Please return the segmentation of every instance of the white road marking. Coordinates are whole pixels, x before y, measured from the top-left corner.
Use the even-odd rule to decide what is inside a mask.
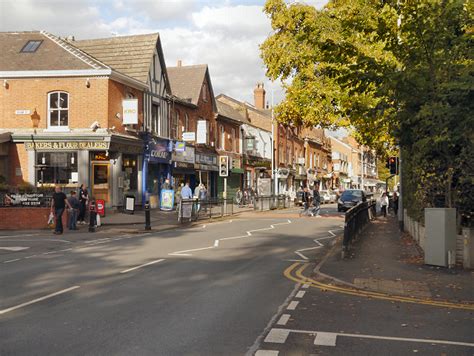
[[[17,246],[14,246],[10,247],[0,247],[0,250],[15,251],[13,252],[25,250],[31,248],[29,247]]]
[[[40,234],[24,234],[20,235],[8,235],[0,236],[0,239],[10,238],[17,237],[25,237],[36,236],[40,236]]]
[[[208,247],[198,248],[194,249],[179,251],[167,254],[169,255],[176,256],[190,256],[193,254],[186,254],[189,252],[201,251],[204,250],[216,248],[214,246],[210,246]]]
[[[55,296],[69,292],[76,289],[80,288],[80,286],[74,286],[69,288],[68,288],[36,299],[11,307],[6,309],[0,310],[0,315],[16,310],[29,305],[51,298]]]
[[[124,270],[120,272],[121,274],[133,271],[143,267],[155,264],[166,260],[164,259],[160,259],[158,260],[152,261],[135,267]]]
[[[310,287],[310,284],[304,284],[303,283],[302,288],[306,289]]]
[[[304,291],[299,291],[296,295],[295,297],[298,298],[303,298],[303,296],[304,296],[306,292]]]
[[[258,350],[255,354],[255,356],[277,356],[279,355],[279,351],[271,350]]]
[[[280,318],[277,323],[277,325],[282,325],[282,326],[286,325],[291,316],[290,314],[283,314]]]
[[[316,335],[321,334],[331,334],[337,337],[344,337],[357,338],[368,339],[383,340],[398,341],[420,343],[426,343],[434,345],[454,345],[461,346],[474,347],[474,343],[463,342],[446,340],[430,339],[407,338],[401,337],[395,337],[375,335],[361,334],[356,334],[339,332],[335,333],[318,331],[301,330],[287,329],[278,329],[283,335],[283,331],[306,334]],[[323,336],[326,337],[329,339],[329,336]]]
[[[332,238],[336,236],[333,231],[338,231],[341,229],[334,229],[336,230],[331,230],[327,231],[332,235],[319,238],[313,240],[317,245],[318,246],[301,249],[294,251],[294,253],[298,255],[300,257],[306,260],[310,259],[301,252],[306,251],[317,249],[318,249],[324,246],[320,241],[321,240]]]
[[[333,333],[323,332],[318,332],[316,336],[314,341],[314,345],[325,346],[336,346],[336,344],[337,334]]]
[[[290,330],[284,329],[280,329],[272,328],[269,333],[265,339],[264,342],[273,343],[285,343],[288,336],[290,332]]]
[[[18,258],[16,259],[9,260],[2,262],[4,263],[8,263],[15,262],[21,260]]]
[[[299,301],[291,301],[288,306],[287,309],[290,310],[295,310],[296,308],[299,303]]]

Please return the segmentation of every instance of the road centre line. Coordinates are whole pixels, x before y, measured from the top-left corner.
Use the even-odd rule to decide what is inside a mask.
[[[295,297],[298,298],[303,298],[306,292],[304,291],[299,291],[296,295]]]
[[[330,236],[327,236],[319,238],[313,240],[318,246],[301,249],[294,251],[294,253],[305,260],[306,260],[310,259],[301,252],[306,251],[317,249],[318,249],[324,246],[325,245],[318,241],[331,238],[333,238],[337,235],[332,231],[339,231],[342,229],[331,229],[333,230],[328,230],[329,234],[330,232]]]
[[[291,301],[288,306],[287,309],[288,310],[295,310],[299,303],[299,301]]]
[[[57,292],[49,294],[45,296],[38,298],[35,299],[6,309],[0,310],[0,315],[6,314],[7,313],[21,308],[42,301],[71,291],[80,288],[80,286],[74,286],[69,288],[61,290]]]
[[[287,335],[290,333],[295,333],[315,335],[322,334],[327,336],[332,335],[332,337],[345,337],[367,339],[383,340],[396,341],[411,342],[420,343],[426,343],[434,345],[452,345],[459,346],[474,347],[474,343],[454,341],[447,340],[429,339],[410,338],[400,337],[396,337],[377,335],[362,334],[358,334],[339,332],[329,332],[315,331],[303,330],[285,329],[275,328],[270,331],[270,333],[275,330],[279,331],[274,332],[274,336],[280,336]],[[316,343],[317,339],[317,335],[315,341]]]
[[[130,272],[146,266],[152,265],[166,260],[164,259],[157,259],[159,260],[152,261],[141,265],[124,270],[120,272],[122,274]]]

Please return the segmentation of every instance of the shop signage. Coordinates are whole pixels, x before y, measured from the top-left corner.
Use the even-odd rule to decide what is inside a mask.
[[[168,145],[169,145],[168,140],[158,140],[153,142],[153,141],[148,144],[148,150],[149,151],[145,152],[151,162],[160,163],[165,163],[169,164],[171,157],[171,153],[169,152]]]
[[[43,206],[48,206],[50,197],[46,197],[44,193],[26,193],[24,194],[6,194],[3,200],[4,205],[9,206],[7,205],[18,206],[34,206],[38,207]]]
[[[198,120],[197,125],[197,143],[200,144],[206,144],[207,138],[207,126],[208,128],[207,121],[205,120]]]
[[[169,211],[173,209],[174,205],[174,190],[168,189],[163,189],[161,190],[160,201],[160,209]]]
[[[101,141],[91,141],[87,142],[73,141],[69,141],[67,142],[26,142],[24,147],[28,150],[109,150],[109,142]]]
[[[178,152],[184,152],[186,148],[186,146],[185,142],[181,142],[179,141],[175,143],[175,151]]]
[[[183,132],[182,136],[182,140],[188,142],[192,142],[196,140],[196,133],[194,132]]]
[[[30,115],[31,113],[31,111],[29,110],[15,110],[15,114],[18,115]]]
[[[233,158],[232,161],[232,169],[240,169],[242,168],[241,164],[241,160],[238,158]]]
[[[172,156],[172,160],[178,162],[183,162],[195,164],[195,148],[193,147],[188,146],[187,148],[186,146],[184,151],[177,151],[173,152]]]
[[[123,123],[124,125],[133,124],[138,124],[138,99],[125,99],[122,101],[123,111]]]
[[[217,165],[217,155],[205,154],[196,154],[196,162],[199,163],[209,165]]]
[[[93,160],[104,161],[108,160],[109,159],[107,153],[105,152],[98,152],[93,154]]]
[[[218,167],[217,165],[213,165],[201,164],[196,163],[195,165],[194,163],[194,167],[196,170],[207,171],[218,171]]]
[[[143,152],[143,147],[140,143],[140,145],[136,145],[117,143],[112,143],[110,146],[110,150],[125,153],[135,154],[139,154]]]
[[[194,169],[194,164],[185,162],[174,162],[175,169],[176,168]]]

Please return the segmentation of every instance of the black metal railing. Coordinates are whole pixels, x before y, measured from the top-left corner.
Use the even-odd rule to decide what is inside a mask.
[[[274,195],[270,196],[258,196],[255,201],[254,208],[256,210],[262,211],[289,208],[291,203],[291,197],[284,195]]]
[[[203,200],[193,199],[181,199],[177,205],[177,218],[180,223],[188,222],[206,219],[210,219],[234,215],[234,201],[231,199],[211,198]]]
[[[362,202],[358,204],[346,212],[345,219],[344,231],[344,235],[342,249],[342,258],[345,258],[351,244],[357,237],[364,228],[371,220],[375,218],[376,214],[376,205],[375,201],[371,200],[371,201]]]

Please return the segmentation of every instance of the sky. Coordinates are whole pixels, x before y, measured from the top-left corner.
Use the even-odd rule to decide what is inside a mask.
[[[274,102],[278,103],[284,96],[283,91],[278,83],[271,83],[265,76],[265,69],[259,54],[259,46],[271,32],[270,21],[262,11],[264,1],[250,0],[227,0],[221,1],[199,0],[34,0],[0,0],[0,31],[15,31],[44,30],[59,36],[74,35],[76,39],[82,39],[159,32],[167,66],[175,66],[178,60],[182,60],[183,65],[208,63],[215,96],[223,93],[238,99],[253,103],[253,90],[257,82],[264,82],[267,93],[267,102],[271,104],[272,91],[274,95]],[[321,8],[328,0],[304,0],[306,4]]]

